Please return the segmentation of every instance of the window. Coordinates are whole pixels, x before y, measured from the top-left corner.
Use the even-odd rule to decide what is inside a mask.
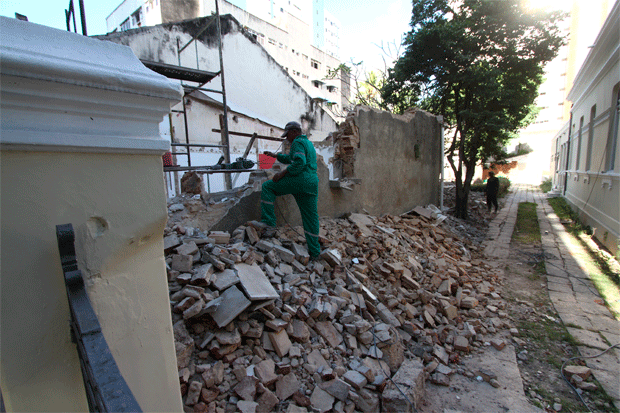
[[[130,30],[131,26],[130,18],[127,18],[122,24],[121,22],[120,29],[122,31]]]
[[[304,54],[302,54],[302,56],[304,60],[308,60],[308,56]]]
[[[328,86],[327,85],[327,90],[331,93],[335,93],[337,90],[338,89],[334,86],[330,86],[332,85]]]
[[[591,170],[592,156],[592,150],[594,135],[594,122],[596,115],[596,105],[591,107],[590,115],[590,119],[588,133],[587,147],[586,160],[586,171]]]
[[[320,82],[316,81],[312,81],[313,86],[320,89]]]
[[[142,12],[141,8],[137,10],[131,15],[132,25],[132,27],[140,27],[142,24]]]
[[[272,45],[276,45],[276,43],[275,39],[269,38],[268,39],[268,43]]]
[[[615,167],[616,154],[618,139],[618,133],[620,121],[620,84],[617,84],[613,98],[610,116],[610,124],[608,138],[606,146],[606,160],[605,171],[613,171]]]
[[[577,139],[576,166],[575,165],[576,170],[580,170],[580,160],[581,152],[582,138],[582,134],[584,122],[584,118],[583,115],[580,119],[578,133]]]
[[[320,63],[317,61],[313,59],[311,59],[311,66],[316,69],[320,69]]]

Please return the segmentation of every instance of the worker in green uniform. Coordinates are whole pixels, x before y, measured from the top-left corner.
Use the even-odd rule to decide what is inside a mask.
[[[293,121],[286,124],[283,136],[291,145],[289,154],[277,154],[267,151],[263,154],[276,158],[279,162],[290,165],[276,174],[262,185],[261,202],[261,221],[270,226],[275,227],[276,223],[274,208],[274,203],[277,196],[292,194],[297,202],[301,215],[309,253],[311,257],[316,257],[320,254],[319,235],[318,194],[318,186],[317,161],[315,148],[306,136],[302,134],[301,125],[297,122]]]

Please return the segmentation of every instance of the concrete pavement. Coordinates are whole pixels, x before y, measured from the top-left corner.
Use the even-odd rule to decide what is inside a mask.
[[[620,323],[603,304],[603,301],[589,277],[585,260],[587,254],[582,246],[572,240],[547,201],[547,196],[534,186],[517,185],[510,188],[512,192],[505,198],[505,204],[489,225],[488,239],[485,243],[485,253],[490,257],[507,258],[510,253],[510,243],[517,216],[518,205],[522,202],[532,202],[537,204],[537,214],[541,232],[542,246],[545,259],[547,284],[550,298],[559,316],[571,335],[581,344],[578,348],[582,356],[593,356],[615,344],[620,343]],[[615,406],[620,409],[620,348],[614,348],[598,358],[585,359],[587,366],[591,368],[594,376],[605,390],[615,401]]]

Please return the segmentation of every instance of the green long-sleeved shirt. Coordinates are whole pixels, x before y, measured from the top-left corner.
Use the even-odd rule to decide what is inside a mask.
[[[316,152],[313,145],[308,139],[306,135],[299,135],[293,142],[289,154],[277,154],[277,160],[284,164],[290,164],[287,168],[287,174],[294,176],[301,174],[317,174],[317,163]]]

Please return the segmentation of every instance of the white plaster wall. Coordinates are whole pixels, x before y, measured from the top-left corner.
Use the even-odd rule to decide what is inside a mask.
[[[0,156],[2,160],[1,235],[1,311],[0,384],[7,411],[88,411],[76,347],[70,340],[68,301],[58,253],[55,225],[72,223],[76,232],[76,252],[90,298],[111,351],[130,389],[144,411],[182,411],[163,252],[163,229],[167,220],[161,156],[170,146],[158,133],[160,120],[181,97],[180,89],[163,77],[147,70],[128,48],[88,37],[0,16],[1,91]]]
[[[3,394],[8,411],[88,411],[75,346],[70,340],[68,306],[55,235],[55,224],[73,223],[76,234],[76,249],[79,267],[84,273],[90,298],[109,346],[122,374],[144,411],[180,411],[181,403],[176,371],[163,250],[162,232],[168,218],[164,198],[160,156],[152,156],[2,151],[2,366]]]
[[[284,126],[290,120],[299,120],[303,116],[312,116],[316,121],[309,131],[311,140],[323,140],[328,133],[337,129],[333,119],[314,104],[308,95],[283,69],[265,50],[253,43],[239,32],[231,32],[223,37],[223,55],[226,86],[227,102],[257,116],[262,120],[271,124]],[[176,38],[184,46],[192,37],[175,27],[170,31],[162,26],[155,26],[133,33],[121,35],[113,34],[107,37],[108,40],[128,45],[139,58],[158,61],[175,65],[179,64],[176,52]],[[204,43],[198,42],[198,69],[219,72],[219,55],[216,47],[209,47]],[[196,68],[196,50],[193,44],[181,53],[181,66]],[[218,77],[208,84],[208,88],[221,90],[221,81]],[[216,100],[221,101],[221,94],[206,93]],[[213,127],[220,128],[219,123]]]
[[[190,142],[200,144],[221,144],[221,134],[217,132],[211,132],[214,128],[219,129],[219,115],[222,109],[201,102],[190,97],[192,103],[187,106],[187,111]],[[253,133],[264,136],[281,137],[282,129],[235,112],[229,112],[229,130],[234,132]],[[191,161],[193,166],[215,165],[222,154],[221,148],[192,148]],[[282,149],[279,142],[258,139],[255,143],[247,158],[258,163],[258,153],[268,150],[274,152]],[[230,135],[230,158],[232,162],[243,155],[251,138]],[[203,174],[204,184],[206,192],[218,192],[226,190],[223,174]],[[178,142],[185,143],[185,127],[182,114],[172,113],[173,121],[172,121],[175,138]],[[249,180],[249,172],[231,175],[233,187],[243,186]],[[176,164],[180,166],[187,166],[187,155],[176,155]],[[168,193],[169,197],[177,195],[177,191],[169,187]],[[177,147],[173,152],[179,152],[185,149]],[[180,179],[183,173],[181,171],[175,179]],[[179,104],[176,109],[182,109]]]
[[[595,236],[613,252],[617,252],[620,235],[620,158],[620,146],[616,146],[616,162],[613,170],[605,170],[605,162],[609,151],[607,145],[611,121],[612,108],[615,104],[613,92],[620,86],[620,41],[617,37],[620,12],[620,3],[616,2],[611,14],[597,38],[596,45],[590,52],[575,79],[575,83],[568,96],[574,102],[572,110],[574,127],[571,131],[570,146],[568,144],[568,125],[564,126],[556,136],[553,151],[555,155],[557,173],[553,184],[565,191],[564,195],[569,202],[581,211],[580,218],[595,229]],[[580,161],[576,166],[579,125],[582,115],[584,119],[581,142]],[[586,168],[588,136],[593,130],[593,140],[590,167]],[[593,125],[590,124],[590,110],[596,104],[596,118]],[[566,169],[566,156],[570,157],[570,167]],[[564,188],[564,175],[568,177]]]
[[[108,32],[111,32],[115,29],[119,27],[121,23],[125,20],[138,9],[142,7],[144,0],[125,0],[117,6],[117,7],[106,19],[106,24]]]

